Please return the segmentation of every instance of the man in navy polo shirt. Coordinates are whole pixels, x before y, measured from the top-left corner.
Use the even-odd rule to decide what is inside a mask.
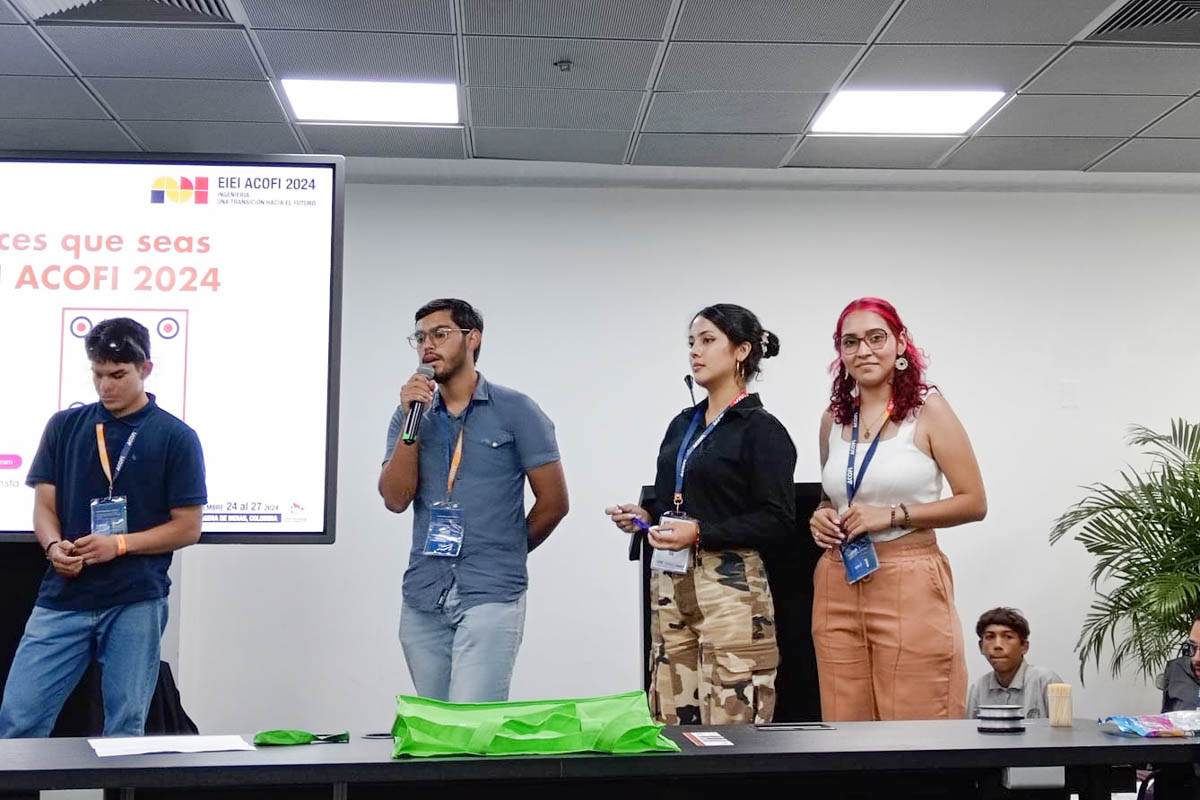
[[[477,310],[461,299],[431,301],[415,313],[416,332],[408,339],[433,374],[433,379],[417,373],[405,385],[390,424],[379,488],[387,509],[399,513],[414,505],[412,547],[404,581],[399,635],[415,690],[422,696],[455,702],[506,701],[513,668],[523,634],[528,553],[542,543],[567,513],[568,497],[552,422],[528,396],[486,380],[475,368],[481,345],[483,322]],[[427,408],[416,444],[402,442],[403,417],[414,400]],[[527,517],[523,506],[526,478],[536,499]]]
[[[48,736],[66,699],[93,657],[101,666],[105,736],[141,736],[159,670],[161,636],[167,620],[168,570],[173,551],[199,541],[206,490],[202,450],[194,430],[158,406],[143,386],[152,369],[148,330],[132,319],[120,318],[99,322],[84,342],[100,402],[59,412],[49,420],[26,480],[35,490],[34,530],[50,564],[11,668],[0,709],[0,738]]]

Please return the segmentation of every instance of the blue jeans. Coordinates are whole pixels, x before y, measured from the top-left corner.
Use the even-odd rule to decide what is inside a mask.
[[[159,673],[161,635],[167,623],[168,603],[166,597],[93,611],[59,611],[36,606],[29,619],[11,667],[0,710],[0,738],[48,737],[65,701],[94,657],[101,667],[105,736],[143,736],[146,717]]]
[[[523,635],[526,600],[524,592],[517,600],[503,603],[487,603],[463,609],[456,587],[451,587],[439,611],[427,612],[415,609],[406,603],[402,606],[399,635],[405,657],[417,694],[423,697],[461,703],[507,701],[514,664]]]

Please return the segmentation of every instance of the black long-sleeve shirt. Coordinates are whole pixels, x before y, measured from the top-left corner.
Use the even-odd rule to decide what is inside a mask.
[[[1169,661],[1164,671],[1163,680],[1162,713],[1185,710],[1196,710],[1200,703],[1200,681],[1194,673],[1189,657],[1181,657]]]
[[[798,454],[784,425],[764,409],[758,394],[751,394],[729,409],[716,428],[689,457],[685,475],[683,511],[700,522],[701,548],[710,551],[734,548],[764,549],[796,535],[794,473]],[[679,446],[690,424],[695,409],[688,407],[672,420],[660,447],[655,484],[655,502],[646,509],[655,524],[662,513],[673,509],[676,461]],[[698,404],[702,414],[707,407],[707,399]],[[705,425],[702,419],[693,442]]]

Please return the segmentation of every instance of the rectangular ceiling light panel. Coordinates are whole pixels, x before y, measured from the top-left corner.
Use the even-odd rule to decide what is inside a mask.
[[[952,135],[965,133],[1005,96],[1004,91],[872,91],[844,90],[837,93],[812,124],[812,133],[857,135],[870,134],[901,135]]]
[[[283,79],[282,84],[297,120],[303,122],[382,123],[421,125],[453,125],[459,123],[457,87],[455,83],[424,83]]]

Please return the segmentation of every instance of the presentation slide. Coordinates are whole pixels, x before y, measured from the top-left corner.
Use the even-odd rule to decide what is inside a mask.
[[[279,162],[177,162],[129,160],[24,160],[0,157],[0,339],[6,343],[3,413],[0,417],[0,537],[13,541],[31,537],[33,493],[24,483],[46,422],[54,412],[97,401],[84,341],[92,327],[106,318],[130,317],[149,329],[153,370],[145,386],[160,406],[196,429],[204,449],[209,502],[204,511],[204,541],[328,542],[333,540],[336,450],[336,380],[341,258],[340,158],[290,157]]]

